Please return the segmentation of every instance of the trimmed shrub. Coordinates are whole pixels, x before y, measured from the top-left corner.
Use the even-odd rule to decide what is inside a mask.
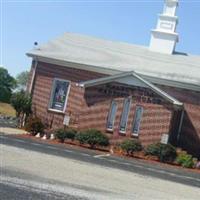
[[[25,127],[25,130],[29,132],[34,136],[38,133],[42,134],[44,131],[44,129],[45,127],[40,118],[36,117],[29,117]]]
[[[77,131],[76,130],[71,128],[67,128],[65,131],[66,140],[67,139],[71,139],[73,141],[75,138]]]
[[[176,162],[182,166],[188,168],[193,168],[195,165],[197,161],[197,159],[193,158],[192,155],[188,154],[186,153],[188,152],[184,152],[184,151],[180,153],[179,153],[176,159]]]
[[[128,140],[124,140],[120,145],[120,148],[128,154],[126,155],[133,155],[134,152],[140,151],[142,150],[142,146],[139,140],[127,139]]]
[[[59,140],[60,140],[61,144],[62,143],[66,140],[64,139],[69,139],[74,140],[76,134],[76,130],[71,128],[66,128],[68,129],[58,129],[55,134],[55,138]]]
[[[146,148],[145,153],[146,155],[150,155],[157,156],[161,162],[173,162],[175,159],[177,154],[176,153],[176,148],[169,144],[167,144],[155,143],[150,145]]]
[[[87,143],[87,135],[83,133],[80,132],[76,134],[75,139],[79,141],[80,144],[84,144]]]
[[[101,131],[94,129],[90,129],[85,132],[85,133],[87,136],[87,144],[89,144],[91,148],[93,148],[97,145],[104,146],[108,146],[109,144],[109,140],[107,136],[103,134],[102,133]]]
[[[108,137],[101,132],[101,131],[94,129],[89,129],[85,131],[76,135],[76,139],[82,144],[89,144],[91,148],[93,148],[97,145],[102,146],[107,146],[109,145],[109,141]]]
[[[64,142],[66,138],[66,133],[64,129],[58,129],[55,134],[55,138],[58,139],[61,143],[65,143]]]
[[[152,144],[148,145],[146,149],[145,148],[145,153],[146,155],[159,156],[160,155],[161,143],[154,143],[156,144]]]

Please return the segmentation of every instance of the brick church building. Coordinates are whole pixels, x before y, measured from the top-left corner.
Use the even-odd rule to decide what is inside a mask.
[[[178,0],[166,0],[163,12],[159,17],[156,29],[151,31],[151,41],[149,47],[138,46],[121,42],[115,42],[72,33],[67,33],[53,40],[30,51],[27,55],[32,58],[32,64],[28,88],[29,92],[32,94],[33,110],[37,116],[41,118],[43,122],[52,128],[58,128],[64,125],[76,128],[80,130],[91,128],[96,128],[109,135],[111,141],[120,140],[126,137],[138,138],[144,146],[164,139],[168,142],[182,147],[200,158],[200,56],[189,55],[185,53],[176,52],[175,47],[178,40],[178,35],[176,29],[178,18],[176,15],[176,11],[178,4]]]

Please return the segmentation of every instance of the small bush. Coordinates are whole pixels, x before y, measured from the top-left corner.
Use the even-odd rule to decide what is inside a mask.
[[[67,128],[65,131],[66,139],[71,139],[73,141],[75,138],[77,131],[76,130],[71,128]]]
[[[57,139],[62,143],[65,141],[66,137],[66,133],[64,129],[58,129],[55,134],[55,138]]]
[[[102,146],[108,146],[109,144],[109,140],[107,136],[101,133],[101,131],[94,129],[89,129],[85,131],[76,135],[76,139],[82,144],[89,144],[91,148],[93,148],[97,145]]]
[[[80,144],[84,144],[87,143],[87,135],[83,133],[80,132],[76,134],[75,139],[79,141]]]
[[[186,153],[186,152],[183,152],[179,153],[176,159],[176,162],[182,166],[188,168],[193,168],[195,166],[196,160],[196,159],[192,157],[192,155]]]
[[[109,144],[109,140],[107,136],[103,134],[99,131],[95,129],[90,129],[85,132],[85,133],[87,136],[87,142],[91,147],[92,148],[96,146],[97,145],[104,146],[108,146]]]
[[[126,139],[128,140],[124,140],[120,145],[121,149],[127,153],[129,155],[133,155],[134,152],[140,151],[142,150],[142,146],[139,140]]]
[[[157,156],[161,162],[173,162],[175,160],[176,156],[176,148],[169,144],[167,144],[155,143],[150,145],[146,148],[145,153],[146,155],[150,155]]]
[[[156,144],[151,144],[148,146],[147,147],[145,150],[145,154],[147,155],[158,156],[160,155],[161,144],[159,143],[154,143]]]
[[[34,136],[38,133],[42,134],[44,131],[44,129],[45,127],[40,118],[36,117],[29,117],[25,127],[25,130],[29,132],[33,135],[34,135]]]

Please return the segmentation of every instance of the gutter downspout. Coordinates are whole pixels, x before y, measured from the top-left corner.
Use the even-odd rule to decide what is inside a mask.
[[[38,64],[38,62],[36,58],[32,61],[36,61],[35,62],[33,66],[33,71],[30,85],[28,91],[30,95],[32,93],[33,85],[35,78],[36,69]]]
[[[185,113],[184,107],[181,113],[181,117],[178,130],[177,139],[177,145],[179,143],[180,139],[181,133],[183,122],[184,117]]]

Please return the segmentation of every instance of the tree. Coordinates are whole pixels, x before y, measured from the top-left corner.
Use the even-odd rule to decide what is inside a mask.
[[[16,76],[17,88],[19,90],[25,90],[26,88],[29,76],[29,72],[28,71],[24,71],[20,73]]]
[[[2,67],[0,67],[0,101],[5,102],[9,102],[12,94],[12,89],[14,89],[16,85],[16,82],[14,78],[8,73],[7,69],[6,69]]]
[[[21,90],[20,92],[17,92],[12,95],[11,99],[11,103],[14,108],[15,108],[17,117],[18,117],[19,121],[19,127],[22,127],[24,124],[27,118],[31,113],[31,109],[32,101],[31,96],[27,93],[25,91]]]

